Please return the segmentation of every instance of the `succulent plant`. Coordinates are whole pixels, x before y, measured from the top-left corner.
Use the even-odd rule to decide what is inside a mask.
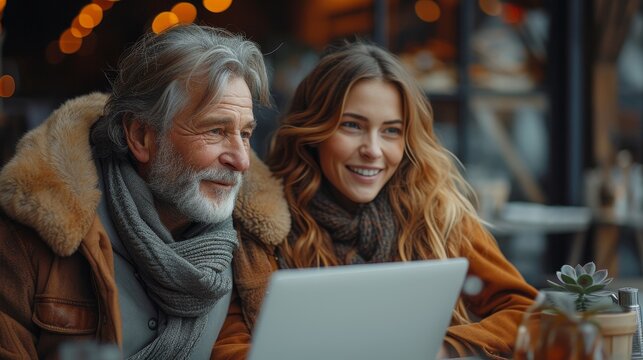
[[[575,303],[577,311],[587,311],[591,299],[587,296],[601,296],[606,294],[601,292],[613,279],[608,277],[608,271],[604,269],[596,272],[596,266],[593,262],[589,262],[582,267],[579,263],[575,268],[569,265],[563,265],[560,271],[556,272],[557,277],[560,282],[560,284],[547,280],[550,285],[556,290],[576,294],[577,296]]]

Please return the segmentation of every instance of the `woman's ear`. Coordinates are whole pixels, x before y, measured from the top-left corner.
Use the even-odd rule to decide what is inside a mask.
[[[151,155],[155,148],[156,141],[156,132],[149,126],[136,119],[123,119],[122,122],[126,140],[130,151],[133,156],[139,163],[144,164],[148,163],[150,161]]]

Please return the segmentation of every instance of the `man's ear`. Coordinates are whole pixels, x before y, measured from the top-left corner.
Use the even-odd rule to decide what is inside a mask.
[[[156,134],[154,130],[137,119],[123,119],[123,128],[125,133],[125,137],[130,151],[134,157],[139,163],[144,164],[148,163],[150,161],[151,155],[155,150],[156,142]]]

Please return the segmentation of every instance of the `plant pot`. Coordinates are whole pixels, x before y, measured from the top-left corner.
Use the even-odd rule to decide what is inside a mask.
[[[599,325],[603,338],[603,344],[606,354],[608,354],[612,360],[626,359],[631,360],[633,335],[635,334],[637,326],[637,312],[610,313],[600,313],[590,316],[588,320],[593,321]]]
[[[620,312],[600,313],[590,314],[583,318],[583,314],[578,313],[575,320],[561,321],[560,314],[544,311],[541,314],[541,321],[552,325],[544,327],[550,337],[555,326],[563,326],[565,331],[582,331],[582,323],[592,323],[598,326],[602,337],[602,347],[605,354],[611,360],[631,359],[632,347],[633,336],[636,331],[637,323],[636,312]],[[576,326],[569,326],[569,321],[576,323]],[[569,339],[574,338],[569,334],[565,334]],[[583,346],[588,347],[587,340]],[[569,344],[570,347],[574,345]]]

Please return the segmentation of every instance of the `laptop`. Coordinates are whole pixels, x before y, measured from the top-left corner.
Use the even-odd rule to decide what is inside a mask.
[[[418,360],[435,359],[451,319],[453,309],[462,287],[469,263],[465,258],[450,259],[343,266],[317,269],[278,270],[271,277],[267,294],[261,308],[254,331],[249,360],[336,360],[340,359],[361,360]]]

